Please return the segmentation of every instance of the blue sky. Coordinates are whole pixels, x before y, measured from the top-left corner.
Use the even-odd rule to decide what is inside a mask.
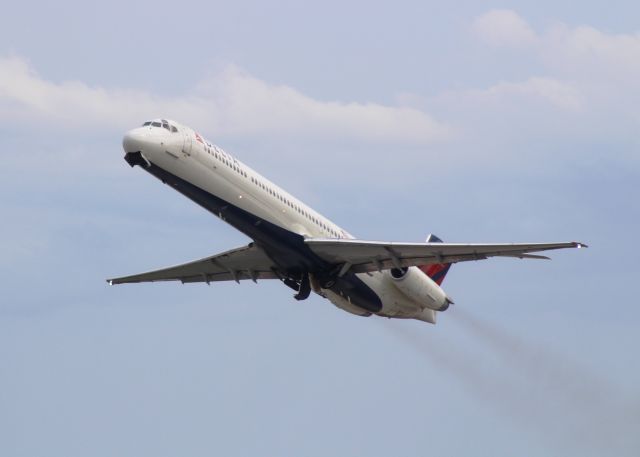
[[[640,373],[638,366],[637,234],[640,228],[640,113],[640,3],[625,1],[602,3],[461,1],[454,5],[432,2],[325,2],[316,5],[294,2],[89,3],[20,2],[4,9],[0,19],[0,136],[2,209],[0,270],[3,279],[0,306],[0,456],[346,455],[567,456],[637,455],[640,450]],[[455,265],[443,285],[457,305],[440,316],[438,326],[350,316],[317,297],[299,304],[277,283],[197,285],[158,284],[108,287],[103,279],[193,259],[248,243],[243,236],[122,159],[121,134],[148,118],[160,116],[186,123],[361,238],[418,241],[431,232],[451,242],[584,241],[590,249],[553,253],[551,262],[500,259]]]

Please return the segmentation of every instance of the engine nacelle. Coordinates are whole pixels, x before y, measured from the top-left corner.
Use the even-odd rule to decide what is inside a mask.
[[[397,289],[411,300],[421,306],[437,311],[443,311],[447,309],[451,301],[440,287],[432,280],[416,267],[399,269],[395,268],[388,271],[388,275],[392,279],[392,283]]]

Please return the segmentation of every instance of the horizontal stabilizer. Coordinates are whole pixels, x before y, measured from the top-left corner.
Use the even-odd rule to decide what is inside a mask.
[[[527,254],[502,254],[504,255],[500,255],[500,257],[513,257],[523,259],[534,259],[547,260],[551,260],[550,257],[541,255]]]

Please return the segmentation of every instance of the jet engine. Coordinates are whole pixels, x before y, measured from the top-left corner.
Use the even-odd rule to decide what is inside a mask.
[[[421,306],[437,311],[442,311],[446,310],[452,301],[448,298],[444,291],[432,280],[416,267],[411,267],[401,269],[395,268],[388,270],[388,274],[391,279],[392,284],[402,293],[410,299]]]

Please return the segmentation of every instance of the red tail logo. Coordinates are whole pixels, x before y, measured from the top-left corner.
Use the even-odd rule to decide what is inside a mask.
[[[445,263],[441,264],[432,264],[419,266],[418,268],[422,271],[437,284],[440,286],[442,283],[451,266],[451,263]],[[426,240],[427,243],[440,243],[443,241],[436,236],[430,233]]]
[[[441,285],[446,275],[450,268],[451,264],[432,264],[428,265],[419,266],[419,268],[437,284]]]

